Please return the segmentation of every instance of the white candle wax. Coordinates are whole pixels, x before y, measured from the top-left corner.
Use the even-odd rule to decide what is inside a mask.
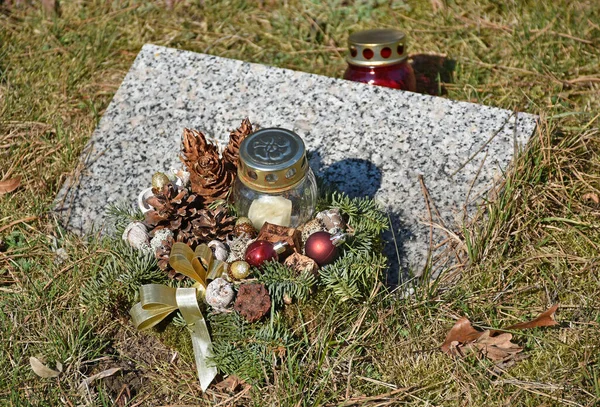
[[[268,222],[272,224],[289,227],[291,223],[292,202],[290,200],[280,196],[273,196],[263,195],[251,203],[248,213],[248,217],[252,222],[254,226],[257,230],[260,230],[264,223]]]

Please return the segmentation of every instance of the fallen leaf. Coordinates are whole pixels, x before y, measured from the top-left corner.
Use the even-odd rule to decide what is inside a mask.
[[[587,193],[582,196],[582,200],[587,201],[592,201],[596,204],[600,204],[600,197],[595,193]]]
[[[479,338],[483,333],[474,329],[468,318],[462,316],[455,324],[448,333],[444,343],[442,344],[441,349],[444,352],[451,355],[457,355],[456,350],[457,346],[452,344],[455,342],[459,345],[471,342]]]
[[[40,360],[34,357],[30,357],[29,362],[30,360],[30,365],[35,374],[43,378],[49,378],[58,377],[60,374],[60,372],[52,369],[43,364]]]
[[[122,368],[118,367],[119,368],[114,368],[108,369],[93,375],[85,379],[80,383],[79,388],[84,388],[88,386],[93,382],[97,380],[112,376],[122,370]]]
[[[220,391],[225,391],[231,393],[235,392],[238,387],[245,382],[235,375],[230,375],[224,380],[216,384],[215,387]]]
[[[522,351],[522,348],[511,342],[512,334],[504,332],[506,330],[518,330],[557,325],[554,315],[560,305],[556,304],[531,321],[515,324],[503,329],[479,331],[474,328],[469,320],[465,317],[460,318],[449,331],[444,342],[440,347],[443,352],[449,355],[462,357],[472,350],[476,350],[482,353],[488,358],[494,361],[498,361],[506,359]]]
[[[559,323],[554,319],[554,315],[560,305],[556,304],[541,314],[536,318],[528,322],[518,323],[505,328],[505,330],[528,329],[539,327],[552,326],[556,325]]]
[[[500,361],[508,359],[510,357],[515,355],[524,349],[511,341],[513,335],[509,333],[503,333],[492,337],[492,332],[488,330],[482,332],[481,336],[477,340],[466,345],[464,348],[474,348],[484,356],[493,361]]]
[[[6,180],[0,181],[0,195],[11,192],[18,188],[20,184],[21,178],[20,176],[16,176],[18,177],[8,179]]]

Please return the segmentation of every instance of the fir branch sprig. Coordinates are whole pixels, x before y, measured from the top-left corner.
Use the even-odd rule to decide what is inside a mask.
[[[366,233],[372,235],[378,235],[389,228],[389,222],[387,217],[380,204],[374,199],[367,197],[359,197],[351,198],[342,193],[336,191],[329,194],[324,199],[329,202],[329,207],[333,208],[337,208],[344,214],[348,215],[348,225],[357,233]]]
[[[258,276],[258,280],[266,286],[273,302],[278,306],[283,304],[283,299],[286,294],[293,300],[300,301],[307,299],[313,287],[316,283],[316,279],[314,275],[308,271],[298,273],[289,267],[276,261],[271,261],[263,264],[260,269],[253,269],[253,273]]]
[[[279,313],[274,314],[272,322],[261,324],[257,323],[253,324],[247,323],[236,313],[208,315],[213,343],[213,355],[211,360],[220,371],[225,374],[234,374],[249,382],[257,384],[265,379],[265,374],[271,375],[274,368],[273,362],[282,352],[287,350],[291,343],[292,338],[290,333]]]
[[[387,259],[383,254],[374,252],[370,253],[360,252],[348,252],[334,263],[326,266],[320,270],[321,282],[327,289],[332,291],[335,296],[337,296],[340,302],[351,300],[359,300],[367,297],[373,288],[378,283],[383,272],[387,267]]]

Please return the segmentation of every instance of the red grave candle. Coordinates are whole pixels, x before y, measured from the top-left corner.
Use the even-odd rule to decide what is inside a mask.
[[[376,29],[357,32],[350,35],[349,40],[349,48],[350,54],[347,59],[348,67],[344,74],[344,79],[397,89],[412,91],[416,91],[416,81],[414,72],[408,61],[405,44],[406,40],[405,34],[400,31],[392,29]]]

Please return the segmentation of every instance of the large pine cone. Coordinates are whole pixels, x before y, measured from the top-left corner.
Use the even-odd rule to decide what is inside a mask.
[[[239,150],[241,142],[249,135],[253,132],[252,125],[248,118],[245,118],[242,122],[240,127],[234,131],[230,133],[229,142],[222,155],[227,165],[237,172],[237,165],[239,157]]]
[[[251,283],[249,284],[242,284],[239,288],[234,306],[234,309],[240,313],[248,322],[255,322],[259,320],[270,311],[271,303],[271,299],[267,290],[263,284],[255,283]]]
[[[195,130],[185,129],[183,136],[183,146],[180,158],[190,173],[191,191],[202,197],[205,204],[209,204],[217,200],[226,198],[235,177],[235,172],[225,164],[219,155],[218,149],[216,145],[208,142],[203,134]]]
[[[213,210],[209,209],[203,209],[199,211],[197,216],[191,223],[191,232],[195,237],[197,239],[203,242],[208,242],[212,240],[217,240],[224,241],[234,233],[235,223],[236,219],[228,214],[227,208],[220,206]]]

